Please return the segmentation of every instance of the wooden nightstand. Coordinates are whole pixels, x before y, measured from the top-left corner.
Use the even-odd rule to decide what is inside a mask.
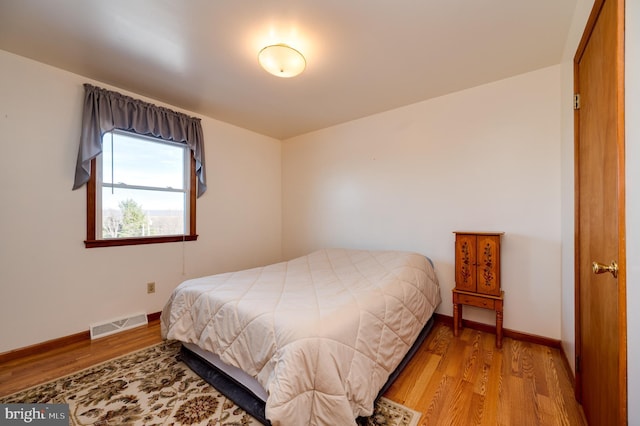
[[[457,231],[455,243],[455,287],[453,291],[454,336],[459,336],[459,330],[462,326],[462,305],[467,305],[494,310],[496,311],[496,346],[501,349],[502,343],[503,309],[504,293],[501,289],[500,278],[500,243],[503,232],[465,232]]]

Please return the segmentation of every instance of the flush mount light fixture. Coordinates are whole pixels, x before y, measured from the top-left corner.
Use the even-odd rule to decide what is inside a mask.
[[[276,76],[287,78],[296,76],[302,72],[306,66],[306,61],[303,55],[297,50],[285,44],[275,44],[264,47],[258,54],[259,63],[266,71]]]

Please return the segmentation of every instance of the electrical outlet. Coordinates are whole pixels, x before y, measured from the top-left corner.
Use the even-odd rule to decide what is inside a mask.
[[[148,282],[147,285],[147,293],[150,294],[155,293],[155,282]]]

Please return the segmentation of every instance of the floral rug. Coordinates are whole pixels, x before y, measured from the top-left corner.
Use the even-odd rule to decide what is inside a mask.
[[[181,343],[168,341],[107,362],[56,380],[0,399],[0,403],[26,403],[69,404],[70,425],[122,426],[127,425],[217,425],[221,426],[260,425],[257,421],[203,380],[177,359]],[[371,417],[364,420],[363,425],[416,426],[421,414],[384,398],[380,398]]]

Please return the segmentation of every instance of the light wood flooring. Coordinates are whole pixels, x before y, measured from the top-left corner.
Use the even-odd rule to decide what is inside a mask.
[[[495,335],[467,328],[456,339],[449,325],[438,322],[411,362],[384,396],[422,413],[420,426],[447,425],[512,425],[516,426],[537,425],[586,425],[581,407],[575,400],[570,379],[559,350],[505,337],[502,349],[495,349]],[[159,321],[152,321],[149,325],[96,340],[76,343],[57,349],[0,364],[0,397],[71,373],[118,356],[161,342]]]
[[[463,329],[458,338],[454,337],[452,327],[438,322],[412,360],[384,396],[422,413],[420,425],[458,425],[462,426],[479,425],[512,425],[516,426],[539,425],[586,425],[582,409],[575,399],[572,384],[560,351],[546,346],[505,338],[501,349],[495,349],[495,335],[467,328]]]

